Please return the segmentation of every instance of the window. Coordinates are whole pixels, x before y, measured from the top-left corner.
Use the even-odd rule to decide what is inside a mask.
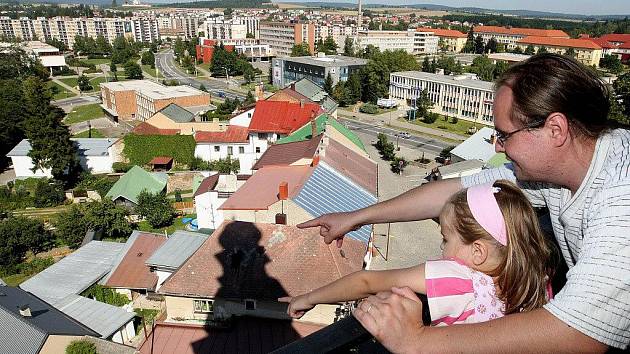
[[[246,310],[256,310],[256,300],[250,299],[245,299],[245,304]]]
[[[258,133],[258,139],[263,140],[267,139],[267,133]]]
[[[220,150],[220,146],[214,146],[214,150],[215,152],[219,152]]]
[[[212,313],[213,311],[213,300],[193,300],[194,310],[194,312],[199,313]]]
[[[233,155],[233,147],[231,146],[230,145],[227,149],[227,153],[229,156]]]
[[[255,150],[256,153],[260,153],[261,152],[261,148],[260,147],[256,147]]]
[[[241,145],[238,149],[239,154],[244,154],[244,147],[242,146]]]

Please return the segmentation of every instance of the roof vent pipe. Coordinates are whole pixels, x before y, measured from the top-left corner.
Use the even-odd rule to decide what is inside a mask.
[[[28,304],[27,305],[23,305],[19,307],[19,312],[21,316],[26,317],[32,317],[31,309],[30,308]]]

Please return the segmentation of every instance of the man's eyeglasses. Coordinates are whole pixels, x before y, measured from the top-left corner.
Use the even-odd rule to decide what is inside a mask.
[[[496,135],[497,141],[501,144],[499,145],[504,145],[509,138],[515,134],[519,132],[534,129],[539,128],[545,124],[546,120],[546,119],[542,120],[541,120],[530,123],[523,127],[518,129],[511,132],[503,132],[495,128]]]

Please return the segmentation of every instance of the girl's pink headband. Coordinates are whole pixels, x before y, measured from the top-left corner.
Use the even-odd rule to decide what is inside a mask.
[[[472,186],[467,191],[467,199],[468,205],[475,220],[493,237],[503,246],[507,246],[507,235],[505,221],[495,197],[494,194],[500,191],[500,188],[494,187],[492,183]]]

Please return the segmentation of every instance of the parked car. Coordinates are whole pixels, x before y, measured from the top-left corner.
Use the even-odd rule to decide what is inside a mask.
[[[408,139],[412,137],[411,136],[409,133],[405,132],[399,132],[394,135],[396,136],[404,139]]]

